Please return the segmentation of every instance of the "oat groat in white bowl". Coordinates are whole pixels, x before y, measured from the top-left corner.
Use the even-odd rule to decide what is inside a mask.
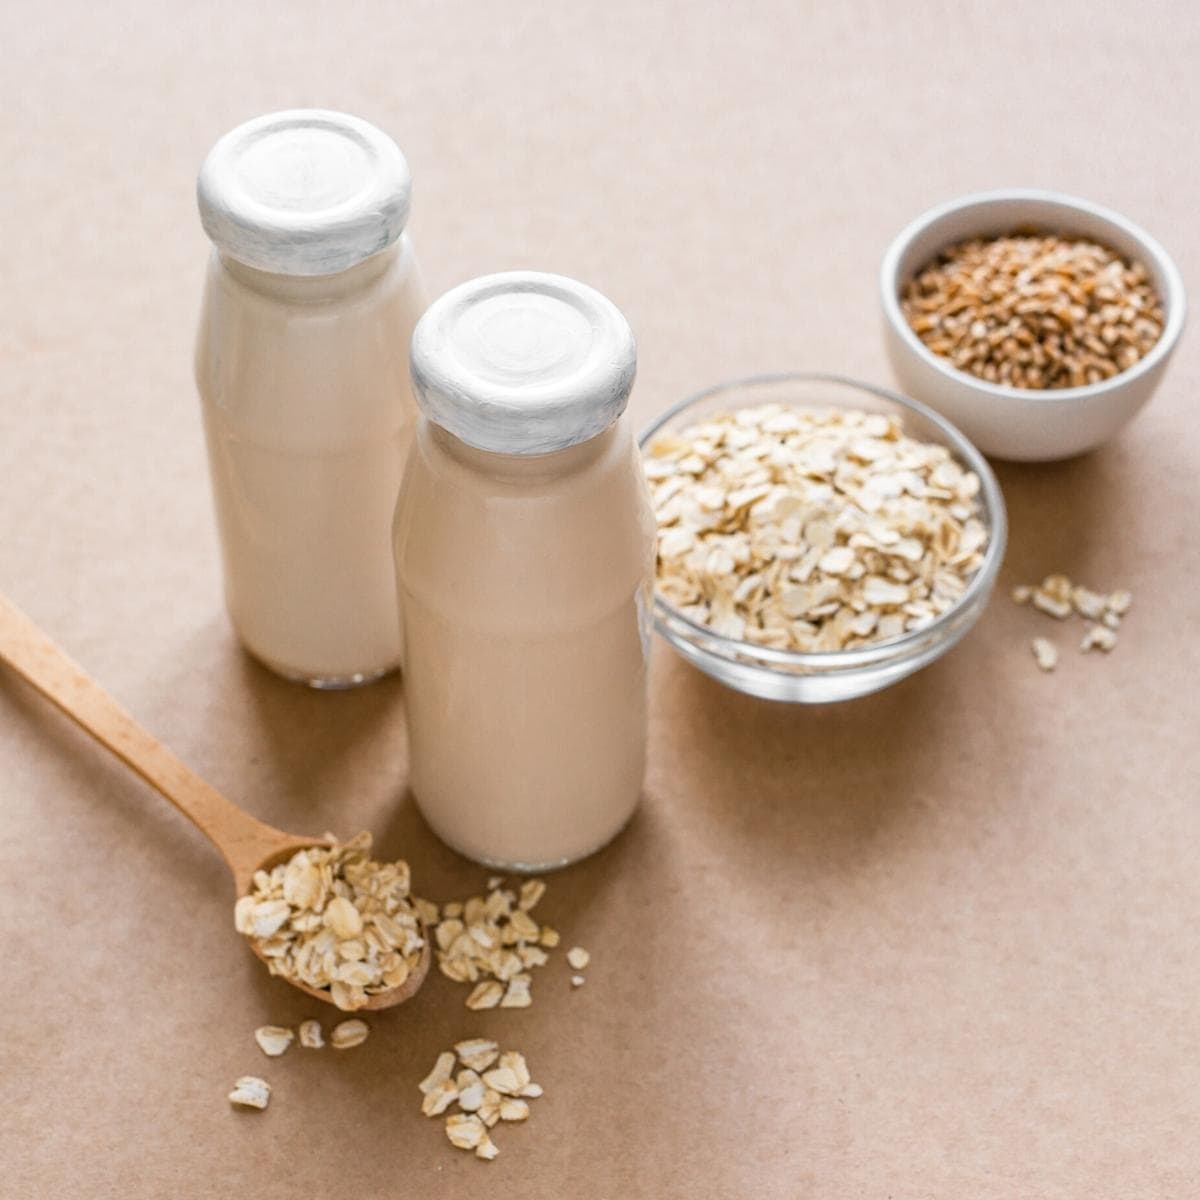
[[[886,346],[895,375],[905,392],[947,416],[988,456],[1020,461],[1058,460],[1092,450],[1113,436],[1147,403],[1158,385],[1184,326],[1186,301],[1181,275],[1163,247],[1149,233],[1116,212],[1074,197],[1033,189],[1010,189],[967,196],[928,210],[899,233],[885,254],[879,274]]]

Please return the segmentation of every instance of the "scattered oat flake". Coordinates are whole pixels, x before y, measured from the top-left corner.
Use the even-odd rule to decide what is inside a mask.
[[[468,1008],[477,1011],[496,1007],[501,1001],[505,994],[505,990],[500,982],[493,980],[485,980],[477,984],[464,1003]]]
[[[1126,590],[1118,590],[1108,595],[1107,606],[1109,611],[1119,616],[1123,616],[1131,608],[1133,600],[1132,594]]]
[[[517,955],[522,965],[527,968],[542,966],[548,962],[549,956],[540,946],[532,945],[521,945],[517,951]]]
[[[271,1090],[270,1085],[260,1077],[246,1076],[238,1078],[228,1098],[233,1105],[261,1110],[265,1110],[268,1106]]]
[[[268,1025],[257,1028],[254,1033],[254,1037],[263,1053],[270,1057],[277,1057],[283,1055],[291,1045],[295,1035],[291,1029],[284,1027]]]
[[[1062,573],[1052,573],[1043,579],[1040,589],[1043,593],[1059,601],[1070,601],[1073,585],[1069,577]]]
[[[530,990],[530,983],[527,977],[516,976],[511,980],[500,1002],[500,1008],[522,1008],[529,1007],[532,1002]]]
[[[1047,639],[1040,637],[1034,637],[1031,644],[1033,654],[1039,668],[1044,672],[1050,672],[1054,670],[1058,661],[1058,652],[1054,644]]]
[[[514,941],[537,941],[540,937],[540,927],[526,911],[519,909],[510,914],[509,925],[514,937]]]
[[[440,1053],[434,1066],[428,1075],[418,1086],[423,1093],[428,1093],[453,1076],[455,1064],[455,1054],[449,1051]]]
[[[1104,616],[1108,602],[1106,597],[1081,586],[1074,586],[1071,591],[1071,598],[1074,609],[1081,616],[1094,621],[1099,621]]]
[[[1018,585],[1013,587],[1011,594],[1011,598],[1015,604],[1022,605],[1026,604],[1030,601],[1032,594],[1032,588],[1027,585]]]
[[[544,926],[541,931],[540,938],[541,945],[547,948],[553,948],[557,947],[560,941],[560,936],[557,930],[549,926]]]
[[[589,965],[590,959],[590,955],[587,950],[579,946],[575,946],[568,950],[566,956],[569,965],[577,971],[581,971]]]
[[[475,1154],[477,1158],[487,1161],[493,1160],[499,1155],[500,1151],[492,1141],[486,1130],[475,1150]]]
[[[308,1019],[301,1022],[299,1026],[299,1042],[303,1048],[317,1049],[323,1048],[325,1044],[321,1025],[319,1021],[314,1019]]]
[[[429,1117],[441,1115],[453,1103],[460,1098],[460,1093],[455,1083],[448,1079],[439,1083],[424,1094],[422,1101],[422,1113]]]
[[[480,1118],[488,1128],[494,1127],[500,1120],[499,1112],[502,1099],[501,1095],[493,1089],[486,1089],[478,1113]]]
[[[1072,614],[1072,606],[1069,600],[1059,599],[1041,589],[1036,589],[1032,595],[1032,605],[1040,611],[1057,619],[1064,620]]]
[[[499,1057],[499,1047],[495,1041],[482,1038],[473,1038],[456,1043],[454,1049],[459,1060],[468,1068],[478,1072],[485,1070]]]
[[[476,1148],[487,1135],[485,1126],[478,1116],[471,1114],[453,1114],[447,1118],[445,1126],[447,1137],[455,1147],[468,1150]]]
[[[510,1066],[499,1066],[482,1074],[483,1082],[492,1089],[503,1094],[512,1095],[519,1093],[524,1085],[515,1071]]]
[[[1094,648],[1099,649],[1106,653],[1114,649],[1117,643],[1117,633],[1112,629],[1100,624],[1093,624],[1087,630],[1081,642],[1081,650],[1087,652]]]
[[[519,1051],[507,1051],[501,1054],[499,1061],[500,1068],[510,1070],[522,1087],[529,1083],[531,1078],[525,1058]]]
[[[362,1044],[368,1037],[370,1030],[366,1022],[360,1019],[352,1018],[341,1022],[334,1026],[330,1035],[330,1044],[337,1049],[343,1049],[355,1047]]]
[[[576,988],[581,987],[585,984],[586,980],[582,974],[573,974],[571,977],[571,985]]]
[[[528,1103],[524,1099],[514,1098],[505,1098],[500,1103],[499,1110],[500,1120],[509,1122],[524,1121],[529,1117],[530,1111]]]

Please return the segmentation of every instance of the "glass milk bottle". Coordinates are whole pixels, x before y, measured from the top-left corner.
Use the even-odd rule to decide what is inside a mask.
[[[410,173],[403,155],[389,136],[363,120],[333,111],[299,110],[260,116],[218,140],[199,172],[198,198],[203,227],[213,243],[198,337],[196,365],[224,569],[226,600],[234,627],[249,653],[280,675],[318,687],[345,687],[373,680],[398,665],[400,646],[390,542],[391,518],[415,419],[407,361],[411,332],[423,306],[416,259],[404,229],[410,205]]]
[[[601,294],[570,279],[528,271],[476,279],[439,298],[419,322],[412,343],[412,371],[420,415],[396,515],[395,549],[402,618],[411,788],[428,823],[447,844],[479,862],[506,869],[537,870],[562,865],[602,847],[623,827],[637,803],[643,781],[646,735],[646,687],[655,549],[654,520],[625,408],[637,366],[633,334],[620,312]]]

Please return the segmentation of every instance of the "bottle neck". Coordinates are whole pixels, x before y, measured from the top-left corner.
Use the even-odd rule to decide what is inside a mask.
[[[215,250],[223,269],[236,280],[255,292],[296,303],[324,302],[358,292],[380,278],[396,260],[404,238],[398,240],[379,252],[345,270],[325,275],[303,276],[263,271],[240,262],[219,249]]]
[[[604,455],[618,437],[619,421],[585,442],[549,453],[536,455],[516,455],[497,453],[472,447],[428,418],[424,418],[431,439],[436,446],[454,460],[472,471],[495,478],[517,481],[541,481],[571,474],[586,468]]]

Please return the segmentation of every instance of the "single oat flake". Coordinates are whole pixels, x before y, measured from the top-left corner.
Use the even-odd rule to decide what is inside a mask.
[[[581,971],[589,965],[590,959],[590,955],[588,951],[581,947],[575,946],[568,950],[566,957],[569,965],[577,971]]]
[[[364,1020],[355,1018],[342,1021],[333,1027],[330,1036],[330,1044],[336,1049],[343,1049],[356,1047],[364,1043],[370,1032],[369,1027]]]
[[[1081,650],[1087,652],[1093,649],[1099,649],[1106,653],[1114,649],[1117,643],[1117,633],[1112,629],[1104,625],[1093,624],[1087,630],[1081,643]]]
[[[423,1093],[427,1093],[435,1089],[453,1076],[455,1065],[455,1054],[448,1051],[440,1054],[433,1068],[429,1074],[418,1086]]]
[[[532,1000],[530,989],[532,979],[526,974],[520,974],[513,977],[509,983],[500,1003],[500,1008],[524,1008],[531,1006]]]
[[[483,1073],[482,1078],[484,1085],[502,1094],[513,1095],[518,1094],[524,1085],[516,1073],[509,1066],[501,1066]]]
[[[251,1076],[245,1076],[238,1079],[228,1097],[229,1101],[234,1105],[261,1110],[265,1110],[268,1106],[271,1090],[270,1085],[264,1080],[259,1077]]]
[[[527,1100],[516,1098],[503,1098],[499,1106],[499,1116],[502,1121],[513,1122],[525,1121],[529,1116],[530,1110]]]
[[[471,1114],[454,1114],[447,1118],[445,1126],[447,1137],[455,1147],[462,1149],[475,1149],[487,1134],[486,1128],[478,1116]]]
[[[1040,637],[1034,637],[1031,644],[1033,654],[1039,668],[1046,673],[1054,670],[1058,661],[1058,652],[1054,644],[1047,639]]]
[[[464,1081],[462,1086],[458,1086],[457,1101],[462,1112],[477,1112],[483,1107],[487,1094],[486,1085],[475,1075],[474,1077]]]
[[[460,1093],[455,1083],[450,1080],[445,1080],[432,1089],[425,1093],[422,1103],[422,1113],[427,1116],[434,1116],[442,1114],[454,1102],[460,1099]]]
[[[481,1072],[491,1066],[499,1056],[499,1045],[494,1041],[482,1038],[475,1038],[458,1042],[453,1049],[464,1066],[477,1072]],[[452,1061],[454,1056],[449,1055]]]
[[[466,1006],[473,1010],[482,1010],[496,1007],[501,1001],[505,993],[505,988],[498,982],[494,980],[485,980],[476,986],[466,1000]]]
[[[293,1031],[288,1028],[276,1026],[262,1026],[255,1030],[254,1037],[264,1054],[270,1057],[277,1057],[283,1055],[290,1047],[294,1039]]]
[[[1045,614],[1061,620],[1068,618],[1072,613],[1072,605],[1068,599],[1059,598],[1041,589],[1035,589],[1032,596],[1032,603],[1034,607]]]
[[[314,1019],[308,1019],[301,1022],[299,1028],[299,1041],[302,1048],[317,1049],[323,1048],[325,1044],[321,1025],[319,1021]]]

